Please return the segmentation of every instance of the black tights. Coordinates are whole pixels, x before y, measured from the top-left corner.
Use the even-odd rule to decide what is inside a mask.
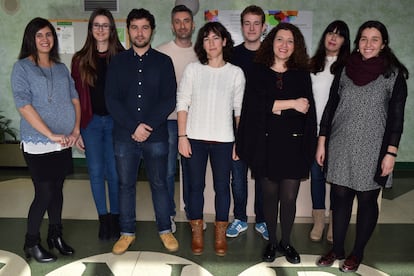
[[[333,251],[338,255],[345,255],[344,243],[352,212],[353,201],[356,195],[358,203],[356,225],[356,237],[354,246],[351,254],[362,260],[365,247],[373,232],[377,223],[379,213],[377,200],[380,192],[380,189],[369,191],[360,192],[349,188],[332,184],[333,202]]]
[[[62,190],[64,181],[64,179],[54,180],[49,180],[37,181],[32,179],[34,186],[35,191],[35,195],[29,210],[28,216],[27,233],[33,236],[38,235],[43,218],[46,211],[47,211],[49,220],[49,224],[61,224],[61,217],[63,201],[63,194]]]
[[[261,179],[263,196],[263,211],[269,234],[269,242],[274,245],[277,245],[277,238],[276,233],[278,216],[279,202],[280,204],[280,213],[281,235],[281,242],[283,246],[290,244],[290,236],[296,213],[296,200],[298,193],[300,182],[298,179],[285,179],[278,181],[273,181],[266,178]]]

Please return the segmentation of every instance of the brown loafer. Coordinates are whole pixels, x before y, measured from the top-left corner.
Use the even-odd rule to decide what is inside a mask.
[[[332,266],[335,261],[336,260],[340,260],[344,259],[344,256],[342,255],[338,255],[332,250],[325,255],[321,257],[316,263],[317,266],[322,267],[327,267]]]
[[[353,272],[357,271],[359,266],[362,260],[354,255],[349,255],[345,260],[343,264],[340,268],[340,271],[345,272]]]

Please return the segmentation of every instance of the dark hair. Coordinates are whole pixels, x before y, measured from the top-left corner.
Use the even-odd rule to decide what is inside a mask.
[[[178,5],[174,7],[171,12],[171,19],[173,19],[174,15],[179,12],[187,12],[190,16],[192,21],[193,19],[193,14],[192,10],[190,10],[187,6],[183,5]]]
[[[340,20],[337,20],[332,22],[327,26],[322,35],[319,42],[318,47],[316,51],[314,56],[310,59],[310,68],[311,72],[315,74],[324,70],[326,61],[326,50],[325,43],[326,35],[331,32],[336,34],[344,38],[343,44],[340,47],[337,59],[331,66],[330,71],[333,75],[344,66],[345,62],[348,57],[350,53],[350,40],[349,29],[346,23]]]
[[[98,61],[97,44],[95,39],[93,36],[93,22],[97,16],[104,16],[108,18],[110,23],[110,30],[108,44],[108,53],[106,57],[108,63],[113,56],[120,52],[124,50],[124,48],[119,39],[118,36],[114,19],[111,12],[108,9],[100,8],[94,10],[90,16],[88,24],[88,31],[85,43],[81,50],[75,53],[72,59],[72,64],[75,60],[79,62],[79,69],[82,82],[86,83],[93,87],[97,78],[97,59]]]
[[[389,37],[388,32],[384,24],[378,21],[371,20],[362,24],[359,28],[356,37],[354,41],[354,49],[352,53],[358,52],[358,47],[363,31],[368,28],[374,28],[378,30],[381,34],[384,46],[384,48],[380,51],[379,56],[383,57],[385,61],[385,70],[384,77],[387,78],[393,74],[398,72],[395,71],[400,71],[407,80],[409,76],[409,73],[407,69],[398,59],[395,55],[392,50],[389,46]]]
[[[36,33],[43,28],[47,27],[51,30],[53,37],[54,41],[53,46],[49,53],[49,58],[51,61],[56,63],[60,61],[58,50],[59,49],[58,44],[58,40],[55,28],[49,21],[43,18],[37,17],[29,22],[25,29],[22,42],[21,49],[19,54],[18,59],[23,59],[27,57],[32,56],[37,66],[38,64],[38,51],[36,45]]]
[[[273,47],[274,40],[278,31],[283,30],[287,30],[292,32],[294,40],[294,50],[292,54],[289,58],[285,65],[289,69],[308,69],[308,62],[309,58],[306,49],[305,41],[303,36],[300,30],[295,25],[288,23],[280,23],[273,28],[265,38],[262,43],[256,54],[255,61],[256,62],[263,64],[268,67],[270,67],[274,64],[275,60],[274,52]]]
[[[207,64],[208,61],[207,54],[203,46],[203,42],[204,38],[208,36],[210,32],[212,32],[219,36],[224,40],[226,40],[226,44],[223,48],[223,58],[226,62],[230,61],[232,53],[234,42],[230,34],[227,30],[221,23],[217,22],[208,22],[202,27],[200,29],[198,33],[196,42],[194,48],[195,51],[199,60],[203,64]]]
[[[261,16],[262,22],[262,26],[265,22],[265,14],[262,8],[258,6],[254,5],[250,5],[245,8],[240,15],[241,24],[243,25],[244,16],[247,14],[252,14],[256,15]]]
[[[129,29],[131,21],[137,19],[146,19],[149,21],[151,29],[154,30],[156,26],[155,23],[155,19],[153,15],[147,10],[142,8],[138,9],[132,9],[128,15],[127,18],[127,28]]]

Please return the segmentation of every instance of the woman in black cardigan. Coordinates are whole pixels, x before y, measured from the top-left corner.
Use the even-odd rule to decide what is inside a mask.
[[[310,75],[307,69],[308,63],[308,57],[303,36],[297,27],[288,23],[279,23],[268,35],[263,42],[256,56],[256,67],[248,77],[237,139],[237,153],[250,167],[256,179],[261,183],[263,191],[263,204],[264,214],[269,233],[269,243],[263,255],[263,261],[272,262],[275,258],[276,251],[282,252],[290,263],[300,263],[300,256],[290,244],[290,236],[296,212],[296,200],[301,179],[308,178],[310,165],[314,157],[314,150],[316,143],[316,119]],[[276,233],[279,204],[280,204],[281,238],[279,245],[277,240]]]

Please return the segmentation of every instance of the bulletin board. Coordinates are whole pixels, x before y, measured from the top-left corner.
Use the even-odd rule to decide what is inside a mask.
[[[88,23],[88,19],[49,19],[49,20],[55,28],[56,30],[59,42],[59,52],[61,60],[70,70],[71,67],[71,61],[74,53],[80,50],[84,44],[86,40]],[[119,39],[125,48],[129,48],[129,42],[126,25],[126,19],[116,19],[115,21]]]

